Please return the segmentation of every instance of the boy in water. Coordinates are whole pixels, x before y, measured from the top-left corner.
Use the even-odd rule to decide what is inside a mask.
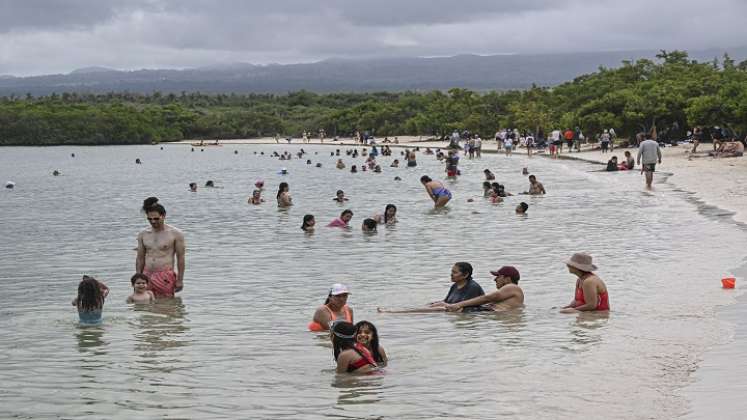
[[[133,294],[127,298],[127,303],[151,303],[155,301],[155,295],[148,289],[150,281],[149,277],[141,273],[137,273],[131,277],[131,283],[133,287]]]

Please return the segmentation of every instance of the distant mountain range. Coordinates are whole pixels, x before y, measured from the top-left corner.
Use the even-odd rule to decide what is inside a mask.
[[[0,96],[29,94],[36,96],[67,92],[92,93],[121,92],[125,91],[145,93],[156,91],[167,93],[193,92],[212,93],[285,93],[304,89],[321,93],[419,90],[417,91],[442,90],[458,87],[481,91],[528,88],[532,85],[552,86],[595,71],[601,66],[608,68],[619,67],[623,60],[654,58],[658,51],[601,52],[531,55],[499,55],[487,56],[467,55],[431,58],[389,58],[358,60],[330,59],[314,63],[258,65],[239,63],[181,70],[158,69],[152,70],[121,71],[102,67],[88,67],[65,74],[26,77],[0,76]],[[720,60],[726,51],[737,63],[747,58],[747,46],[725,50],[717,49],[689,52],[691,58],[702,61]]]

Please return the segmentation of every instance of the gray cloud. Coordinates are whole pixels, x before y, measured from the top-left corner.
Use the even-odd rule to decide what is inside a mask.
[[[100,65],[118,68],[187,67],[239,61],[256,63],[312,61],[332,57],[361,57],[380,56],[566,52],[577,51],[641,49],[693,49],[736,46],[745,43],[747,27],[741,20],[747,13],[747,3],[742,0],[666,0],[655,2],[648,0],[510,0],[502,1],[480,0],[389,0],[369,1],[353,0],[219,1],[197,0],[48,0],[0,1],[0,74],[34,74],[69,71],[83,66]]]

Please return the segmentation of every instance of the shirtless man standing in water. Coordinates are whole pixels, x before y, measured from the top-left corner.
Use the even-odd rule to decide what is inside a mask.
[[[174,293],[182,290],[185,265],[185,240],[181,231],[165,223],[166,212],[164,207],[158,203],[158,199],[153,196],[145,200],[143,207],[151,227],[139,233],[138,238],[136,265],[136,272],[146,274],[150,279],[150,289],[157,298],[173,297]],[[174,273],[174,260],[176,256],[178,273]]]

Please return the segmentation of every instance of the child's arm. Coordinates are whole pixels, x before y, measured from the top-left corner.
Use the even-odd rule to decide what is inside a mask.
[[[72,306],[76,306],[77,308],[78,302],[78,296],[76,296],[72,301]]]
[[[126,298],[126,303],[134,303],[134,298],[133,300],[132,296],[128,296],[127,300]]]

